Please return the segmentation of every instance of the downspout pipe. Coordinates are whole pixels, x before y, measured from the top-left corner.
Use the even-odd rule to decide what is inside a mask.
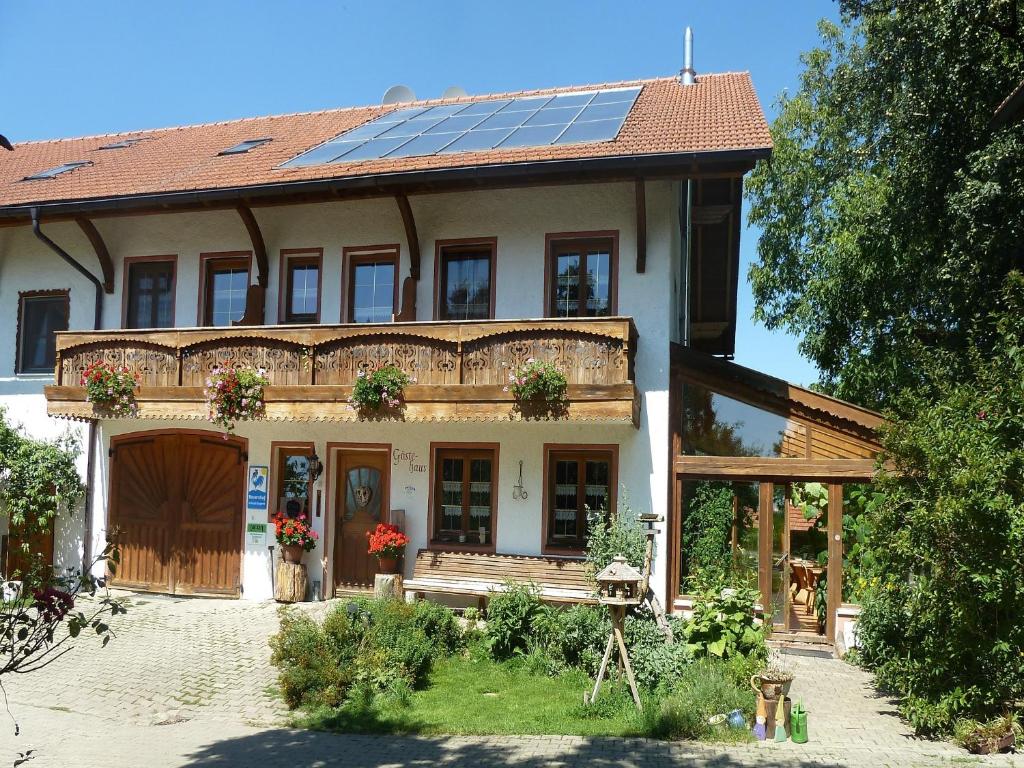
[[[101,281],[93,274],[44,233],[41,229],[38,208],[33,207],[30,212],[33,232],[38,239],[93,284],[95,288],[94,329],[98,331],[101,327],[104,288]]]
[[[83,538],[83,559],[82,566],[83,572],[92,562],[93,509],[93,479],[95,474],[96,454],[96,443],[98,435],[97,421],[93,418],[89,423],[86,454],[86,493],[84,513],[85,523]],[[37,208],[33,207],[30,212],[33,232],[38,239],[93,284],[95,288],[94,329],[101,330],[104,288],[102,282],[93,274],[44,233],[42,232]]]

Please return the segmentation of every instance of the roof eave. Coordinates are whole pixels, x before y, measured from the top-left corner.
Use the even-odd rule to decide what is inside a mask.
[[[283,181],[266,184],[82,199],[42,201],[0,207],[0,218],[27,218],[34,207],[47,217],[72,214],[97,213],[149,208],[172,208],[193,205],[208,205],[243,200],[253,203],[300,195],[388,194],[400,191],[440,191],[477,186],[513,186],[519,183],[569,183],[633,177],[666,176],[684,177],[727,167],[743,173],[753,168],[756,162],[771,155],[771,146],[749,148],[617,156],[491,164],[304,180]]]

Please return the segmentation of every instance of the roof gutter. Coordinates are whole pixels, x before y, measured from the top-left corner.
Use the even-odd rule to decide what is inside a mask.
[[[241,199],[254,204],[257,200],[301,194],[377,193],[387,195],[419,185],[443,191],[446,186],[513,183],[527,179],[562,183],[610,175],[628,179],[649,174],[673,174],[680,177],[694,174],[699,166],[731,163],[749,170],[758,160],[770,157],[771,147],[749,149],[670,153],[485,165],[308,180],[286,181],[255,185],[74,200],[42,202],[0,208],[0,218],[21,218],[35,209],[45,210],[48,215],[62,215],[196,204],[234,203]]]
[[[101,281],[42,231],[38,208],[32,207],[30,211],[33,232],[38,239],[93,284],[95,288],[94,323],[94,329],[99,330],[101,326],[103,299],[103,285]]]

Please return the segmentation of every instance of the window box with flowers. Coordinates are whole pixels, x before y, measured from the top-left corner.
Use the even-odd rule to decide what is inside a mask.
[[[385,574],[394,574],[398,572],[398,561],[402,556],[409,541],[408,537],[396,526],[385,523],[379,523],[374,531],[367,533],[369,544],[368,553],[378,559],[379,572]]]
[[[393,364],[386,364],[369,371],[361,370],[357,373],[357,377],[349,402],[351,406],[363,417],[385,414],[388,411],[396,411],[401,407],[404,388],[416,380]]]
[[[255,369],[244,367],[235,367],[228,365],[214,367],[206,381],[205,396],[209,411],[208,417],[210,421],[223,427],[226,433],[234,432],[237,420],[253,420],[262,418],[265,412],[264,389],[269,383],[264,369]]]
[[[553,363],[529,358],[525,364],[511,371],[509,375],[509,383],[504,389],[512,393],[519,413],[528,418],[555,418],[565,415],[568,406],[567,397],[567,378]]]
[[[283,560],[288,563],[300,563],[304,552],[310,551],[314,548],[319,537],[318,533],[312,529],[305,514],[301,514],[293,518],[279,511],[273,518],[275,529],[276,539],[281,548]]]
[[[135,416],[137,412],[137,404],[135,398],[135,390],[139,383],[138,376],[124,367],[114,366],[101,361],[90,363],[82,373],[80,384],[86,388],[86,398],[98,412],[113,416]]]

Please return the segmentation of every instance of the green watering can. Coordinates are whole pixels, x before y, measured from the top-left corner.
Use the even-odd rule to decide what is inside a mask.
[[[807,743],[808,739],[807,722],[807,713],[801,701],[797,701],[791,712],[791,738],[794,743]]]

